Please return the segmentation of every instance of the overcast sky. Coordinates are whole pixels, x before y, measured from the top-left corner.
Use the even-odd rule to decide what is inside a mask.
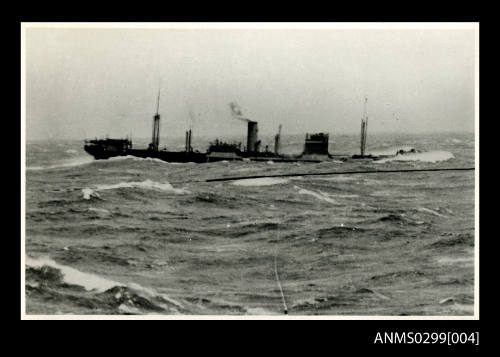
[[[365,94],[368,98],[369,131],[376,132],[474,131],[474,30],[370,30],[330,29],[230,29],[54,29],[26,28],[26,111],[27,139],[101,137],[107,134],[112,138],[131,134],[135,137],[150,137],[152,129],[152,118],[155,113],[158,87],[161,77],[161,136],[166,138],[174,136],[182,137],[191,120],[195,134],[211,137],[246,133],[245,123],[231,119],[228,102],[237,101],[245,116],[259,122],[259,134],[274,134],[279,124],[283,124],[283,134],[323,131],[332,135],[359,132]]]

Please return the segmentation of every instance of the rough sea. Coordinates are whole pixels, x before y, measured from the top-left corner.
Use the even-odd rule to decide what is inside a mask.
[[[422,152],[376,162],[282,163],[262,162],[170,163],[157,160],[122,157],[96,161],[83,151],[83,141],[28,141],[26,148],[25,225],[25,270],[26,314],[283,315],[284,305],[276,278],[278,274],[289,315],[390,315],[472,315],[474,303],[474,171],[462,171],[266,178],[219,182],[191,182],[210,178],[329,171],[377,170],[420,168],[474,167],[474,135],[459,133],[421,135],[369,134],[367,151],[376,154],[392,154],[401,148],[414,148]],[[330,136],[330,152],[334,154],[358,153],[359,135]],[[303,147],[304,136],[283,136],[283,151],[297,154]],[[194,148],[204,152],[209,142],[194,139]],[[170,150],[183,150],[183,141],[170,144]],[[146,142],[136,145],[146,148]]]

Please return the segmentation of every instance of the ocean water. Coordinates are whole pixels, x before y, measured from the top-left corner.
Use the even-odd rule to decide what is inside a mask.
[[[376,154],[393,153],[400,148],[413,147],[423,152],[379,162],[278,163],[272,162],[222,162],[202,164],[167,163],[158,160],[123,157],[97,161],[83,151],[83,141],[64,141],[28,142],[26,149],[25,284],[27,314],[110,314],[281,315],[284,307],[276,279],[277,270],[289,315],[473,315],[474,300],[474,171],[427,172],[334,176],[307,176],[253,179],[219,182],[194,182],[210,178],[229,176],[402,168],[474,167],[474,134],[451,133],[424,135],[369,135],[368,151]],[[330,153],[357,153],[358,136],[331,136]],[[285,152],[301,152],[303,136],[283,137]],[[171,149],[181,149],[183,142],[171,142]],[[205,150],[207,142],[200,141],[198,149]]]

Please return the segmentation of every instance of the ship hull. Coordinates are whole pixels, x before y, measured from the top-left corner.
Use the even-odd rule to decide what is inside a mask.
[[[136,149],[132,149],[127,151],[127,155],[144,158],[154,158],[169,162],[188,163],[186,162],[202,163],[207,162],[207,156],[205,153],[193,152],[187,152],[183,151],[179,152],[163,151],[156,151]]]
[[[131,156],[143,158],[154,158],[169,162],[178,162],[183,163],[191,162],[200,163],[207,162],[207,155],[203,153],[193,152],[181,152],[159,151],[137,149],[119,150],[110,150],[97,146],[85,146],[84,148],[86,152],[92,156],[97,160],[103,160],[120,156]]]
[[[99,160],[110,159],[108,158],[119,156],[125,156],[129,154],[125,151],[117,150],[110,150],[107,148],[102,147],[94,145],[85,145],[84,148],[85,151],[96,159]]]
[[[215,153],[210,154],[197,152],[186,152],[156,151],[144,149],[110,150],[108,148],[92,145],[86,145],[84,148],[86,152],[92,156],[97,160],[105,160],[113,157],[126,156],[132,156],[142,158],[153,158],[168,162],[183,163],[193,162],[194,163],[201,163],[223,161],[241,161],[245,160],[254,161],[296,162],[319,162],[332,160],[329,156],[321,157],[297,156],[265,155],[231,155],[219,155]]]

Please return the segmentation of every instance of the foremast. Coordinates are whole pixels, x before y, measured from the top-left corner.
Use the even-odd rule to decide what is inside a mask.
[[[365,97],[364,108],[364,112],[363,117],[361,123],[361,135],[360,152],[361,156],[365,156],[366,141],[367,133],[368,118],[367,111],[367,101],[368,101],[367,97]]]

